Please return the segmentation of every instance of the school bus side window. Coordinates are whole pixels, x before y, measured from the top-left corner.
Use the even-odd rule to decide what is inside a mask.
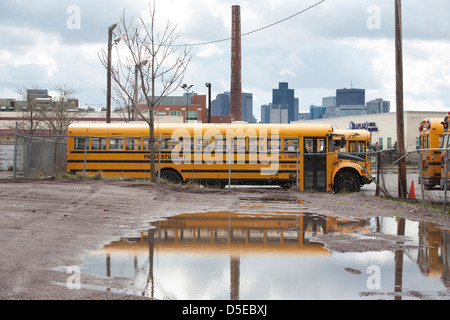
[[[216,151],[222,151],[226,150],[226,138],[225,138],[221,136],[217,136],[213,138],[213,149]]]
[[[444,135],[444,136],[443,140],[440,146],[442,148],[447,148],[448,140],[449,135]]]
[[[299,139],[297,138],[285,138],[284,141],[283,151],[288,151],[293,152],[298,150],[299,143]]]
[[[253,152],[264,151],[264,145],[265,141],[264,138],[250,137],[248,139],[248,148],[250,152]]]
[[[120,138],[109,138],[109,150],[123,150],[124,146],[124,140]]]
[[[304,152],[307,153],[312,153],[314,152],[313,143],[313,139],[311,138],[305,138],[304,141]]]
[[[91,141],[91,150],[106,150],[106,138],[92,138]]]
[[[84,151],[85,149],[86,138],[75,138],[74,141],[74,150],[80,150]]]
[[[246,138],[244,137],[238,137],[234,138],[234,151],[241,152],[245,152],[246,150]]]
[[[209,137],[202,137],[204,138],[199,137],[195,137],[194,139],[195,143],[194,148],[195,151],[201,151],[205,150],[206,147],[211,144],[211,138]]]
[[[323,153],[324,151],[326,154],[327,149],[326,148],[326,140],[324,138],[321,138],[317,139],[317,150],[318,148],[317,152]]]
[[[172,151],[172,149],[176,146],[176,142],[171,140],[171,137],[161,137],[160,143],[161,145],[161,151]]]
[[[280,151],[280,139],[278,138],[268,138],[267,141],[267,151]]]
[[[134,137],[127,137],[126,140],[126,150],[136,151],[140,151],[142,148],[142,141],[140,138]]]

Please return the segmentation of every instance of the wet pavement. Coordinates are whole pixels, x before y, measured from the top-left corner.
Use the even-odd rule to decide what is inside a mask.
[[[151,223],[148,230],[139,231],[139,236],[132,238],[123,238],[106,245],[101,250],[90,252],[86,257],[81,272],[102,277],[116,277],[132,279],[132,288],[89,288],[164,299],[240,300],[342,299],[449,299],[450,277],[450,232],[430,223],[383,217],[375,217],[368,219],[349,219],[308,213],[301,200],[294,198],[267,198],[262,201],[258,198],[240,198],[240,208],[236,211],[199,212],[182,214]],[[405,237],[407,246],[402,250],[392,250],[342,253],[330,251],[321,243],[315,241],[313,237],[324,234],[345,235],[356,235],[362,239],[369,239],[376,233],[397,235],[400,231]]]

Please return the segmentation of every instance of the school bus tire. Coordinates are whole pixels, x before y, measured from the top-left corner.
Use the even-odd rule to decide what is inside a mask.
[[[358,192],[360,191],[361,183],[359,178],[358,175],[350,171],[344,171],[342,172],[337,174],[335,178],[335,182],[333,188],[335,193],[350,192]]]
[[[162,170],[160,174],[160,178],[168,181],[175,184],[180,184],[184,181],[182,181],[182,178],[176,171],[170,170]]]

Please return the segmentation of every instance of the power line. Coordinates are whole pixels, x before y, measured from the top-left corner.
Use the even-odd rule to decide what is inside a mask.
[[[326,1],[327,0],[322,0],[298,12],[287,17],[270,24],[260,28],[241,34],[241,37],[249,35],[266,29],[276,25],[293,18],[312,9],[317,6]],[[206,45],[216,43],[227,41],[233,39],[230,37],[227,38],[199,43],[189,44],[171,45],[174,46],[183,46],[190,47]]]

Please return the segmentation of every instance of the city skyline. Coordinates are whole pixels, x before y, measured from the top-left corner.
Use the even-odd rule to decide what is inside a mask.
[[[395,111],[394,18],[394,3],[390,0],[372,1],[328,0],[284,1],[264,0],[256,2],[240,1],[227,2],[212,0],[187,1],[175,0],[165,1],[155,0],[157,20],[168,19],[177,26],[178,44],[197,44],[229,38],[231,34],[231,5],[241,5],[242,51],[242,91],[253,93],[253,113],[260,121],[260,106],[272,102],[272,89],[277,88],[279,82],[287,82],[299,100],[299,112],[308,112],[310,105],[320,105],[323,97],[333,96],[338,88],[366,88],[366,101],[382,98],[391,102],[391,111]],[[0,98],[17,98],[17,89],[37,87],[50,90],[57,84],[66,83],[77,89],[80,105],[106,106],[106,72],[97,55],[106,48],[108,26],[118,21],[124,11],[129,18],[148,11],[148,1],[135,1],[131,4],[121,0],[106,1],[34,1],[9,1],[1,4],[0,16],[2,36],[2,48],[0,52]],[[418,0],[402,1],[405,86],[404,84],[405,110],[448,111],[450,96],[450,59],[447,53],[450,49],[449,22],[450,2],[443,0],[436,0],[431,4]],[[207,94],[206,82],[212,83],[212,97],[230,90],[230,39],[192,47],[192,59],[184,80],[199,94]],[[262,28],[290,16],[294,17],[267,28]],[[300,14],[292,16],[318,3],[318,5]],[[182,96],[182,88],[173,93]]]

